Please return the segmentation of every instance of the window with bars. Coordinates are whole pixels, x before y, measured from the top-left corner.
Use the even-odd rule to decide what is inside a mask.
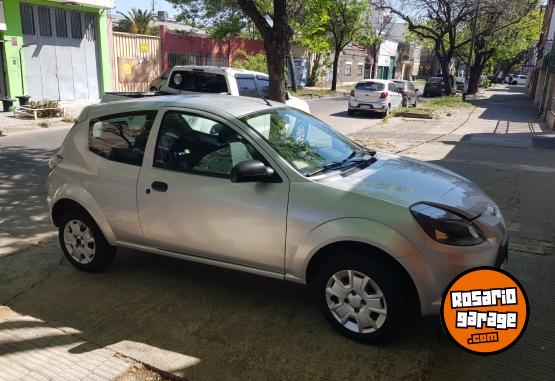
[[[85,38],[89,41],[94,41],[96,38],[96,30],[95,15],[91,14],[84,14],[85,22]]]
[[[67,24],[66,11],[62,9],[55,9],[54,12],[55,16],[56,36],[62,38],[68,38]]]
[[[81,14],[78,12],[70,12],[71,33],[72,37],[73,38],[77,39],[81,39],[83,37],[81,19]]]
[[[52,29],[51,20],[50,9],[45,7],[38,7],[38,11],[39,31],[41,36],[49,37],[52,36]]]
[[[22,22],[22,30],[24,35],[35,35],[36,31],[35,30],[33,8],[30,4],[20,3],[20,10]]]

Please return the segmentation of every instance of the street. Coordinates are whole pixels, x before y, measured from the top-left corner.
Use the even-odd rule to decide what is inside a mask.
[[[92,274],[78,272],[63,258],[45,203],[48,158],[63,140],[68,128],[45,129],[0,137],[0,304],[17,314],[37,318],[64,334],[70,332],[69,343],[76,343],[71,353],[93,351],[83,341],[95,348],[106,349],[177,376],[193,380],[269,379],[360,380],[379,379],[549,379],[555,374],[555,328],[550,323],[554,316],[555,282],[555,160],[555,135],[535,119],[536,111],[520,87],[497,87],[471,103],[473,107],[450,118],[429,121],[395,118],[385,123],[377,116],[365,115],[347,116],[347,98],[316,99],[309,102],[313,114],[363,144],[444,166],[475,182],[498,203],[507,221],[510,233],[510,255],[506,269],[517,277],[525,287],[531,304],[531,316],[526,333],[509,351],[493,356],[475,356],[462,352],[444,336],[438,317],[429,317],[409,322],[396,340],[384,346],[368,346],[345,339],[332,330],[321,317],[308,292],[299,285],[184,261],[127,250],[119,250],[115,262],[106,273]],[[9,354],[14,362],[25,362],[29,347],[44,351],[57,344],[51,337],[33,337],[23,346],[0,340],[0,354]],[[0,313],[0,329],[25,330],[33,324],[5,324]]]

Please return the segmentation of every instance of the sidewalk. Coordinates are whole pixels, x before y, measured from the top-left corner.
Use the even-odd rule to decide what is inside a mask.
[[[26,118],[21,117],[15,118],[13,112],[0,112],[0,136],[4,135],[8,135],[19,132],[33,130],[48,128],[66,127],[72,125],[73,121],[64,122],[62,117],[50,118],[40,118],[35,121],[32,117]],[[65,115],[69,117],[78,117],[84,107],[90,104],[96,103],[99,101],[60,101],[60,107],[64,108]],[[40,125],[41,123],[47,123],[47,128]]]
[[[551,322],[555,316],[551,301],[555,299],[555,197],[552,190],[555,186],[555,134],[536,119],[536,111],[532,104],[517,87],[491,89],[478,99],[471,101],[475,108],[442,120],[422,121],[393,119],[387,123],[360,132],[353,137],[372,146],[372,141],[381,144],[379,148],[443,166],[464,176],[476,183],[499,204],[507,223],[510,237],[509,258],[506,269],[516,276],[524,286],[530,302],[531,316],[526,333],[509,351],[493,356],[477,356],[464,353],[452,344],[439,329],[436,350],[430,373],[431,380],[518,379],[552,379],[555,372],[553,358],[555,351],[555,330]]]

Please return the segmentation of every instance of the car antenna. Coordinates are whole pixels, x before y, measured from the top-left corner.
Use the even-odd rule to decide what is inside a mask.
[[[265,97],[261,96],[260,97],[268,106],[273,107],[273,106]]]

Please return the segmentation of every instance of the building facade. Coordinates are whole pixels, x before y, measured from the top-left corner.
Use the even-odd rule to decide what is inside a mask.
[[[4,15],[4,23],[0,23],[1,56],[2,77],[0,81],[0,95],[11,97],[22,95],[30,95],[32,99],[65,100],[91,100],[98,99],[102,93],[111,89],[111,81],[107,18],[108,9],[113,7],[113,0],[73,0],[69,2],[62,0],[3,0],[1,3]]]

